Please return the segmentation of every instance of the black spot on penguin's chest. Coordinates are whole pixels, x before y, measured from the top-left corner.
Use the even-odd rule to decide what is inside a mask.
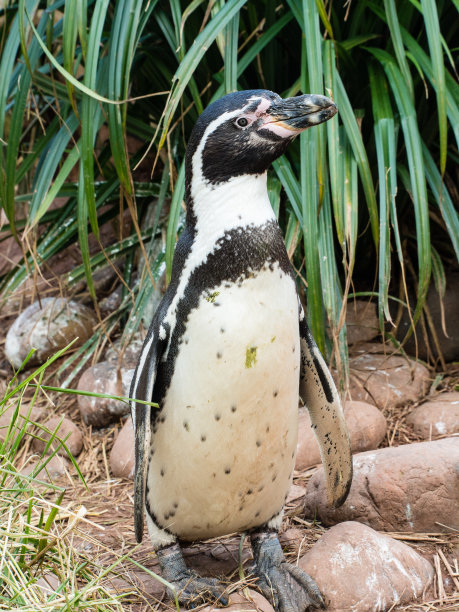
[[[265,266],[273,267],[277,263],[284,273],[294,277],[279,227],[276,221],[270,221],[261,226],[252,226],[235,228],[226,232],[216,243],[215,248],[200,265],[193,270],[183,293],[176,306],[176,323],[171,332],[171,337],[167,359],[159,363],[153,397],[153,401],[161,404],[171,383],[177,358],[186,328],[187,322],[190,312],[198,307],[201,296],[210,292],[217,287],[224,286],[225,282],[234,283],[260,271]]]

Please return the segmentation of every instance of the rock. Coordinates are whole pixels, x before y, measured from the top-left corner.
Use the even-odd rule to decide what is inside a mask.
[[[368,342],[372,340],[380,334],[379,323],[376,303],[362,300],[353,300],[348,303],[346,315],[346,323],[347,341],[350,346],[363,342]]]
[[[111,292],[108,296],[99,301],[99,307],[101,312],[106,313],[112,312],[116,310],[120,307],[122,299],[122,286],[118,284],[118,287]]]
[[[113,365],[120,366],[127,369],[135,369],[140,353],[142,349],[145,336],[145,333],[136,332],[130,340],[128,344],[123,346],[122,338],[115,341],[107,350],[105,356],[106,361]]]
[[[83,448],[83,437],[77,425],[67,418],[63,417],[54,416],[43,424],[52,434],[57,430],[56,437],[63,441],[65,440],[65,444],[72,456],[77,457]],[[44,430],[40,429],[37,437],[33,439],[32,447],[36,453],[43,454],[46,444],[51,436]],[[50,453],[59,447],[58,454],[66,456],[67,454],[63,446],[60,445],[58,440],[52,443],[48,451]],[[69,435],[68,439],[65,438]]]
[[[304,497],[305,493],[305,489],[304,487],[293,484],[290,487],[288,494],[285,501],[286,504],[299,500],[300,500]]]
[[[133,479],[134,475],[134,465],[135,461],[134,446],[134,434],[131,417],[129,416],[118,435],[111,450],[109,458],[109,464],[111,472],[116,478],[122,478]]]
[[[377,448],[386,434],[387,424],[384,415],[373,405],[358,401],[345,401],[344,406],[344,412],[350,435],[353,453]],[[296,464],[295,468],[300,471],[317,464],[321,462],[319,446],[311,426],[309,414],[307,408],[301,408],[299,414],[299,427]]]
[[[451,392],[449,393],[443,393],[431,398],[428,397],[426,402],[413,410],[406,419],[406,423],[413,427],[413,431],[420,436],[428,439],[442,435],[450,435],[455,433],[459,433],[459,392]]]
[[[316,516],[327,526],[354,519],[381,531],[412,531],[416,532],[441,531],[459,528],[459,477],[459,438],[448,438],[437,441],[415,443],[403,446],[387,448],[356,454],[353,459],[354,474],[349,496],[341,508],[332,508],[327,503],[323,468],[319,468],[308,483],[305,500],[305,514],[308,519]]]
[[[164,596],[165,588],[162,583],[148,573],[139,570],[135,571],[129,570],[129,580],[122,578],[112,578],[103,585],[110,590],[114,591],[118,594],[132,592],[133,588],[148,596],[160,599]],[[158,572],[160,568],[153,568],[153,572]]]
[[[375,405],[381,409],[389,407],[403,406],[410,402],[415,402],[422,398],[427,391],[430,383],[430,375],[428,369],[423,365],[412,360],[398,355],[369,353],[367,347],[363,347],[358,351],[360,354],[350,359],[349,364],[351,376],[349,393],[352,400],[364,401]]]
[[[35,405],[31,408],[29,404],[25,403],[21,403],[19,410],[18,417],[16,421],[16,431],[22,428],[27,419],[31,422],[39,422],[42,412],[43,411],[35,406]],[[8,407],[0,416],[0,443],[3,443],[5,439],[12,419],[17,407],[16,404],[8,406]]]
[[[47,482],[53,482],[65,474],[69,467],[69,462],[64,458],[56,455],[48,459],[46,464],[33,478],[37,480]],[[36,461],[28,463],[26,465],[21,471],[22,475],[30,476],[40,462],[40,466],[45,463],[44,459],[39,462]]]
[[[93,333],[93,328],[97,321],[93,312],[88,308],[74,301],[70,301],[62,298],[45,298],[40,301],[35,302],[23,311],[11,326],[7,334],[5,344],[5,355],[14,367],[19,368],[32,348],[37,349],[27,364],[33,365],[44,363],[48,357],[74,340],[77,339],[73,347],[82,345]]]
[[[346,422],[348,426],[350,434],[352,451],[356,453],[377,448],[384,438],[387,430],[387,424],[386,419],[380,411],[372,405],[361,401],[346,401],[344,405],[344,411]]]
[[[87,369],[80,378],[78,385],[79,390],[115,396],[128,397],[131,381],[135,370],[120,368],[108,362],[101,362]],[[101,427],[117,420],[122,416],[129,413],[129,403],[121,400],[109,398],[103,398],[79,395],[78,404],[82,418],[86,424]]]
[[[327,602],[327,612],[386,612],[397,604],[405,604],[421,596],[433,581],[434,571],[430,563],[407,545],[355,522],[344,522],[330,529],[299,561],[299,566],[316,581]]]

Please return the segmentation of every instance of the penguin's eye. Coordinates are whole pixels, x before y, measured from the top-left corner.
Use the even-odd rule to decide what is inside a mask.
[[[240,128],[244,128],[248,126],[249,125],[249,121],[248,119],[244,117],[240,117],[235,121],[235,125]]]

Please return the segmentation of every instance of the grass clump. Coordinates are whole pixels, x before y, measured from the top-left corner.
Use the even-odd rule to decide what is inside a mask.
[[[0,610],[40,611],[63,610],[123,610],[122,595],[110,593],[103,583],[108,574],[114,571],[121,559],[108,568],[98,567],[84,551],[84,537],[78,528],[80,524],[88,522],[86,508],[65,500],[66,488],[50,482],[50,462],[65,445],[54,432],[43,454],[30,456],[30,445],[37,427],[45,428],[32,421],[33,407],[45,398],[40,383],[45,369],[40,368],[18,384],[16,377],[0,395],[0,419],[8,424],[0,430],[0,492]],[[53,441],[58,443],[50,455],[45,454]],[[74,459],[69,457],[81,477]]]

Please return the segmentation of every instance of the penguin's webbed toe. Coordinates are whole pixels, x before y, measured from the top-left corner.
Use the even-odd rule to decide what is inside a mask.
[[[158,557],[164,579],[174,587],[179,603],[184,605],[188,608],[193,608],[204,603],[219,603],[225,607],[228,602],[227,597],[223,595],[225,587],[220,581],[214,578],[205,578],[198,575],[195,571],[188,568],[185,563],[180,548],[178,544],[174,544],[157,552]],[[171,589],[167,589],[169,597],[174,601],[175,595]]]
[[[272,602],[277,612],[305,612],[313,609],[324,608],[325,604],[319,589],[313,579],[298,567],[287,563],[284,556],[276,533],[270,532],[261,532],[252,536],[252,544],[255,562],[255,572],[259,579],[257,584],[265,597]]]

